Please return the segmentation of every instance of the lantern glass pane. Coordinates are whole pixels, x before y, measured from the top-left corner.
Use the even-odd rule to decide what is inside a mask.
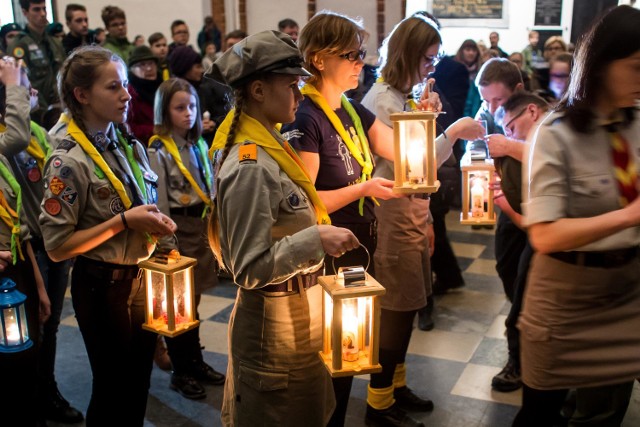
[[[361,337],[362,336],[359,312],[359,306],[357,298],[342,299],[342,350],[343,360],[348,361],[356,361],[359,356]]]
[[[19,306],[20,320],[20,326],[22,339],[21,344],[29,339],[29,337],[26,313],[25,312],[25,308],[24,304],[23,304]]]
[[[176,325],[186,323],[192,321],[191,310],[191,306],[189,302],[191,301],[191,267],[174,273],[173,278],[173,293],[174,299],[175,319]]]
[[[6,345],[10,346],[22,344],[20,330],[17,317],[18,313],[15,307],[10,307],[3,310],[4,323],[6,334]]]
[[[425,183],[426,167],[426,145],[427,137],[424,122],[420,120],[399,121],[400,128],[401,148],[401,154],[406,166],[405,171],[405,180],[413,184]]]
[[[483,170],[479,171],[469,171],[469,180],[468,184],[469,188],[469,204],[471,216],[475,218],[483,217],[487,209],[488,198],[489,196],[489,185],[490,175],[489,171]]]
[[[153,304],[153,321],[163,325],[167,324],[167,308],[166,301],[167,297],[166,292],[165,275],[155,271],[147,270],[147,274],[150,274],[150,278],[152,290]]]
[[[4,324],[5,326],[4,315],[4,310],[2,310],[0,321],[0,345],[6,345],[7,344],[5,340],[6,338],[5,333],[5,329]]]

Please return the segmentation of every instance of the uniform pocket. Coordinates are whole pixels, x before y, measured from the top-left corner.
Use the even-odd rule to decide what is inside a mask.
[[[291,397],[288,392],[289,370],[273,370],[251,367],[240,363],[238,377],[238,389],[236,389],[236,405],[238,425],[243,426],[253,426],[262,425],[266,426],[287,424],[287,406]]]
[[[575,177],[570,180],[571,199],[568,204],[577,212],[594,212],[594,202],[597,206],[601,205],[606,206],[612,203],[616,204],[617,192],[616,187],[612,177],[606,174]]]
[[[285,389],[288,387],[289,374],[288,370],[266,370],[262,368],[254,368],[241,364],[240,369],[239,378],[241,382],[249,386],[253,389],[260,392],[271,391]]]

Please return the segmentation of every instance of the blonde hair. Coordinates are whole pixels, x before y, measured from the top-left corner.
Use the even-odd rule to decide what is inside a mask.
[[[305,62],[305,66],[313,75],[307,80],[312,84],[321,79],[321,72],[314,66],[314,60],[319,56],[335,54],[340,54],[351,49],[354,41],[361,45],[367,40],[369,34],[366,32],[361,23],[345,15],[329,11],[322,11],[317,14],[302,28],[297,42],[299,48],[303,55]]]
[[[380,49],[381,63],[381,77],[391,86],[402,91],[407,90],[416,83],[412,80],[418,75],[424,52],[431,46],[442,43],[441,36],[434,22],[423,15],[415,15],[401,21],[392,31],[384,41]]]

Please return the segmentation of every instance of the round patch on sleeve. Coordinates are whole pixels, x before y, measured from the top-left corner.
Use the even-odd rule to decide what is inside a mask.
[[[44,204],[44,208],[47,213],[53,216],[57,216],[61,211],[61,204],[59,200],[55,198],[49,198],[45,200]]]
[[[15,47],[12,53],[15,58],[20,59],[24,57],[25,53],[23,48],[21,47]]]

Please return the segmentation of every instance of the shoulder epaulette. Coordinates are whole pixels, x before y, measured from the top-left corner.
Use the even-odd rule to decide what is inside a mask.
[[[247,162],[257,162],[257,144],[249,142],[245,142],[239,146],[238,155],[238,161],[242,163]]]

